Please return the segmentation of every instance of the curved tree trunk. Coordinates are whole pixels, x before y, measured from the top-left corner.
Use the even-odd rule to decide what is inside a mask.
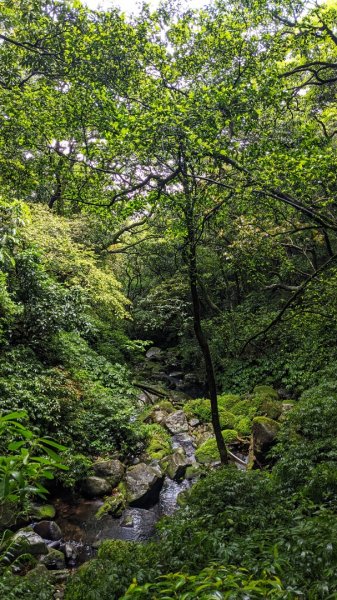
[[[198,276],[197,271],[196,243],[193,222],[187,218],[188,242],[188,267],[190,288],[192,300],[193,316],[194,329],[196,337],[204,359],[208,387],[211,406],[212,423],[220,458],[221,464],[228,464],[228,456],[225,444],[222,435],[218,407],[216,382],[212,358],[208,342],[202,328],[200,309],[200,302],[197,283]]]

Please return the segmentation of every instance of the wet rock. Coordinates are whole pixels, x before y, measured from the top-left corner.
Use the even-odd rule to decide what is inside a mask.
[[[261,460],[265,454],[271,447],[275,441],[278,432],[280,427],[279,423],[267,417],[255,417],[253,420],[253,426],[252,430],[253,438],[253,448],[254,454],[257,458]]]
[[[60,528],[55,521],[43,520],[33,526],[34,531],[44,539],[55,541],[60,540],[62,536],[62,533]]]
[[[97,461],[93,466],[94,473],[98,478],[102,478],[106,479],[110,483],[113,488],[118,485],[124,476],[125,468],[123,464],[120,460],[116,459],[101,461]]]
[[[110,493],[113,487],[107,479],[99,477],[94,476],[90,476],[83,480],[81,484],[81,488],[82,492],[86,497],[91,498],[100,497]]]
[[[131,506],[142,507],[146,507],[153,506],[158,500],[159,495],[163,482],[163,475],[159,465],[148,465],[144,463],[140,463],[129,468],[126,474],[125,482],[126,486],[127,500]]]
[[[121,526],[130,528],[134,526],[134,519],[132,515],[126,515],[122,522],[121,521]]]
[[[160,348],[156,347],[152,347],[147,350],[146,355],[145,355],[147,359],[152,360],[161,360],[162,356],[162,351]]]
[[[200,423],[200,421],[196,418],[191,418],[189,422],[189,426],[193,428],[199,425]]]
[[[191,465],[191,461],[186,455],[182,449],[178,449],[175,453],[168,457],[167,462],[166,472],[170,478],[177,481],[181,481],[184,477],[187,467]]]
[[[54,506],[49,504],[44,504],[40,505],[38,504],[33,504],[31,507],[30,513],[31,517],[35,520],[39,520],[54,519],[56,514],[56,510]]]
[[[196,443],[198,446],[205,442],[214,436],[214,432],[211,424],[202,424],[195,427],[193,432],[194,438],[195,436]]]
[[[47,555],[45,555],[41,558],[40,562],[48,568],[46,569],[55,570],[60,570],[65,568],[65,558],[64,554],[60,551],[55,549],[50,549]]]
[[[48,549],[46,544],[42,537],[33,531],[33,529],[29,527],[18,531],[13,537],[13,541],[18,541],[19,543],[18,547],[16,551],[17,557],[24,553],[28,553],[34,556],[48,553]]]
[[[169,415],[165,421],[165,425],[171,434],[183,433],[188,431],[188,422],[185,414],[183,410],[179,410]]]
[[[76,559],[78,555],[78,551],[76,545],[73,543],[67,542],[61,546],[60,549],[64,554],[69,564],[74,564],[76,563]]]

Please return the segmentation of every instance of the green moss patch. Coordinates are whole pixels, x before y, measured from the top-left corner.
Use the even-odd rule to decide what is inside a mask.
[[[202,464],[206,464],[214,462],[219,461],[219,454],[216,442],[216,439],[212,437],[204,442],[199,447],[196,451],[195,456],[198,462]],[[232,442],[237,438],[238,434],[237,430],[227,429],[222,432],[223,438],[226,444]]]
[[[200,422],[205,423],[211,422],[212,418],[210,400],[208,399],[196,399],[188,401],[184,406],[183,409],[188,418],[192,418],[194,417],[198,418]],[[236,419],[235,415],[219,403],[219,415],[221,427],[223,429],[233,429],[235,425]],[[237,395],[236,398],[240,398]]]
[[[157,424],[151,424],[146,426],[146,432],[147,442],[145,452],[150,459],[161,460],[166,456],[171,453],[172,449],[171,442],[171,437],[164,428]]]
[[[270,386],[266,385],[256,385],[253,391],[255,397],[256,396],[260,398],[268,398],[272,400],[279,400],[279,398],[278,394],[276,390]]]

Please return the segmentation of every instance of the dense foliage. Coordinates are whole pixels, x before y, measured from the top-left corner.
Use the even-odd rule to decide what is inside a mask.
[[[127,17],[117,9],[91,10],[76,0],[3,0],[0,18],[0,408],[0,488],[1,528],[13,523],[13,504],[19,517],[36,494],[46,493],[49,478],[73,490],[91,471],[96,457],[132,460],[139,456],[162,461],[172,449],[170,437],[157,422],[147,423],[151,411],[139,405],[146,345],[154,343],[168,353],[173,372],[187,372],[206,395],[184,402],[183,413],[206,428],[212,420],[216,439],[207,439],[196,451],[201,463],[235,440],[246,443],[257,418],[277,419],[278,441],[264,463],[267,467],[243,473],[228,467],[213,471],[195,485],[175,518],[162,521],[158,538],[145,546],[105,541],[96,559],[80,569],[67,585],[66,600],[118,598],[332,598],[336,596],[337,391],[335,379],[337,364],[337,266],[336,167],[337,3],[333,0],[318,3],[301,0],[216,0],[200,11],[182,8],[179,3],[163,2],[156,11],[144,5],[137,16]],[[18,580],[7,569],[0,583],[0,596],[51,599],[54,587],[39,583],[40,574]],[[161,366],[154,365],[151,377],[160,380]],[[281,399],[291,400],[289,412],[282,412]],[[169,413],[173,407],[164,400],[159,409]],[[256,385],[277,387],[277,396]]]

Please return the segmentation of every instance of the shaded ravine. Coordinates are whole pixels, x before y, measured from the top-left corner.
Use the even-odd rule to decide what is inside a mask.
[[[68,567],[74,567],[93,557],[102,541],[108,539],[113,539],[131,541],[145,541],[155,535],[155,526],[160,517],[172,515],[178,506],[177,500],[180,493],[186,491],[191,485],[193,480],[184,479],[180,481],[175,481],[166,476],[160,493],[158,502],[153,506],[148,508],[128,507],[124,510],[121,516],[117,518],[107,514],[98,519],[95,514],[103,504],[102,500],[89,500],[82,498],[75,501],[71,498],[55,498],[54,503],[57,513],[56,521],[62,531],[62,544],[67,546],[65,553],[68,559]],[[172,437],[172,445],[174,449],[183,448],[191,463],[195,463],[193,439],[187,434],[177,434]]]

